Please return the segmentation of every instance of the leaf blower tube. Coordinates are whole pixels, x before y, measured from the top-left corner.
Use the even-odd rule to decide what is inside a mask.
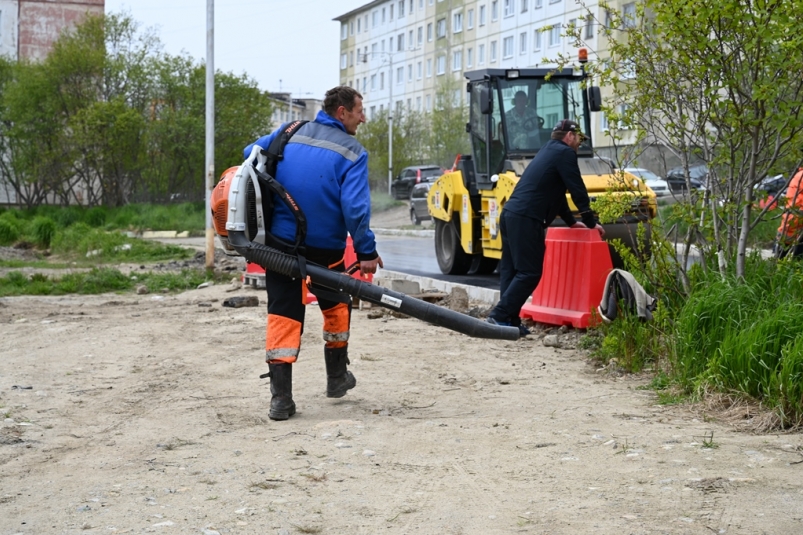
[[[493,325],[472,317],[384,288],[357,279],[312,263],[306,263],[306,271],[313,283],[369,302],[469,336],[479,338],[510,340],[517,340],[520,336],[518,327]],[[243,232],[228,230],[228,243],[248,261],[256,264],[268,270],[293,278],[301,278],[301,273],[298,263],[298,258],[262,244],[250,241]]]

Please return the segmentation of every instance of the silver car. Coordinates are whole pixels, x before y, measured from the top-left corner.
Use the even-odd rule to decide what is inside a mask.
[[[428,193],[433,183],[439,177],[428,177],[421,182],[413,186],[410,196],[410,219],[412,224],[416,225],[420,225],[422,221],[430,221],[431,217],[428,211],[427,200]]]
[[[634,168],[630,167],[623,170],[640,178],[641,178],[646,185],[655,193],[656,197],[662,197],[670,195],[670,191],[669,184],[654,173],[644,168]]]

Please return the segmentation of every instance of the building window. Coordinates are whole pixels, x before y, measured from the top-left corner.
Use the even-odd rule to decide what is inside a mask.
[[[392,21],[393,21],[394,17],[394,6],[392,3],[389,7],[389,20]]]
[[[354,63],[354,51],[351,51],[349,54],[349,67],[353,67]]]
[[[492,41],[490,44],[490,56],[489,61],[492,63],[496,62],[497,58],[497,41]]]
[[[462,69],[462,51],[453,51],[452,66],[452,71],[458,71]]]
[[[414,48],[414,33],[411,29],[408,33],[408,46],[409,50]]]
[[[513,55],[513,51],[514,45],[512,36],[503,38],[503,58],[511,58]]]
[[[404,35],[403,33],[398,35],[397,40],[397,51],[403,51],[404,49]]]
[[[585,23],[585,39],[589,39],[593,38],[594,34],[593,27],[593,17],[589,16]]]
[[[404,72],[404,68],[402,67],[398,67],[396,72],[397,78],[397,82],[396,80],[397,85],[399,85],[403,83]]]
[[[484,26],[486,23],[486,7],[487,6],[484,5],[480,6],[479,15],[479,26]]]
[[[467,50],[466,63],[466,67],[469,68],[473,66],[473,48],[468,48]]]
[[[484,65],[485,63],[485,46],[484,44],[480,44],[478,48],[478,65]]]
[[[370,119],[374,119],[375,114],[376,112],[376,108],[375,106],[371,106],[370,111]]]
[[[372,14],[372,24],[374,28],[376,28],[378,24],[378,12],[376,11],[375,10]]]
[[[417,97],[416,98],[416,111],[420,112],[422,108],[422,101],[420,96],[419,96]]]
[[[549,34],[549,47],[559,46],[561,41],[561,24],[557,23],[550,29]]]
[[[347,39],[348,35],[348,27],[346,23],[343,23],[341,27],[341,40],[343,40]]]
[[[514,15],[514,0],[504,0],[504,15],[505,17],[509,17]]]
[[[412,14],[414,10],[414,4],[413,0],[410,0],[409,5],[409,13]]]
[[[496,21],[498,18],[498,0],[495,0],[491,2],[491,21]]]
[[[411,100],[409,97],[407,100],[407,109],[410,110],[411,108]]]
[[[427,112],[431,111],[431,95],[426,95],[426,110]]]
[[[375,75],[371,75],[371,90],[376,90],[376,75],[374,74]]]
[[[377,47],[377,43],[373,43],[371,46],[371,47],[372,54],[375,58],[378,53]]]
[[[421,47],[423,43],[423,27],[419,27],[417,31],[417,47]]]
[[[417,79],[419,80],[422,78],[423,72],[422,62],[419,61],[417,64]]]
[[[437,60],[436,67],[436,73],[437,75],[441,75],[445,74],[446,64],[446,56],[438,56],[436,62]]]
[[[379,89],[382,90],[384,89],[384,72],[383,72],[381,73],[380,74],[380,85]]]
[[[604,132],[608,132],[610,128],[609,127],[609,121],[606,113],[603,113],[601,117],[600,124],[600,129]]]
[[[354,36],[354,23],[355,22],[351,21],[349,27],[350,25],[350,35]]]
[[[405,0],[400,0],[398,4],[398,17],[401,18],[405,16]],[[412,4],[412,0],[411,0],[411,4]]]
[[[527,52],[527,32],[522,32],[520,35],[520,54],[526,54]]]
[[[384,8],[383,7],[381,12],[382,14],[381,21],[383,25],[386,21],[386,9]]]
[[[437,38],[444,38],[446,35],[446,20],[445,18],[437,21]]]
[[[341,56],[341,63],[340,67],[341,69],[345,69],[347,66],[347,64],[348,58],[346,53],[342,53]]]
[[[358,34],[361,33],[361,23],[362,19],[360,18],[358,18],[357,21],[357,32]]]
[[[407,78],[408,82],[411,82],[413,78],[413,68],[412,64],[408,64],[408,71]]]
[[[430,42],[433,40],[433,26],[430,22],[427,26],[427,41]]]
[[[464,13],[460,12],[453,15],[453,33],[458,33],[462,32],[463,26],[463,14]]]
[[[426,77],[428,77],[428,78],[432,76],[432,59],[430,58],[431,59],[427,59],[426,68]]]
[[[363,77],[362,88],[362,92],[367,92],[367,77]]]
[[[474,9],[469,9],[467,13],[467,29],[469,30],[473,29],[474,25]]]
[[[528,0],[521,0],[521,11],[522,13],[527,12],[528,8]]]
[[[635,27],[636,23],[636,14],[635,3],[631,2],[623,5],[622,8],[623,21],[624,27],[629,28]]]
[[[542,32],[539,30],[535,30],[533,35],[534,37],[534,51],[540,51],[542,47]]]
[[[534,7],[535,9],[542,8],[543,6],[543,1],[541,0],[534,0]]]

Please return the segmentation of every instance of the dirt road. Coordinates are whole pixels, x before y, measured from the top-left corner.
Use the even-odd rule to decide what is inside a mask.
[[[354,311],[350,360],[359,385],[342,400],[326,399],[319,310],[310,305],[301,359],[295,368],[294,396],[300,412],[286,423],[267,419],[269,396],[264,363],[264,294],[250,288],[230,293],[221,285],[173,296],[149,295],[0,299],[0,400],[5,414],[0,433],[0,534],[147,533],[262,534],[329,533],[333,534],[650,533],[691,534],[803,533],[800,435],[752,436],[714,422],[701,421],[680,408],[657,406],[651,392],[637,389],[646,379],[612,376],[599,371],[575,350],[548,348],[537,338],[512,343],[471,339],[412,319],[370,318],[367,310]],[[261,307],[232,309],[220,306],[231,295],[260,295]]]
[[[312,533],[339,534],[788,534],[803,533],[803,441],[799,434],[754,436],[682,408],[657,405],[652,391],[641,389],[648,377],[618,376],[597,368],[578,350],[546,347],[538,336],[513,343],[473,339],[419,322],[356,309],[351,330],[351,359],[358,386],[341,400],[326,399],[320,312],[311,304],[301,357],[294,370],[294,396],[299,412],[286,423],[267,419],[270,396],[264,361],[265,291],[214,286],[173,296],[162,294],[0,298],[0,535],[101,533],[282,534]],[[259,308],[225,308],[221,302],[234,295],[259,296]],[[403,224],[406,210],[386,215],[382,227]],[[572,348],[576,334],[568,333],[565,345]]]

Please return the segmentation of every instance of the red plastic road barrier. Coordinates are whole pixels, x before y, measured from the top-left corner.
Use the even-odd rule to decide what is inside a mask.
[[[246,266],[246,270],[243,276],[243,282],[258,288],[265,288],[265,278],[264,280],[265,270],[261,266],[249,262]],[[347,236],[347,244],[345,252],[345,267],[348,268],[358,259],[353,248],[353,242],[351,236]],[[358,271],[352,274],[352,277],[372,283],[373,278],[373,274],[363,275]],[[305,304],[317,302],[317,298],[313,293],[308,292],[305,300]]]
[[[538,322],[555,325],[571,325],[576,328],[585,328],[600,321],[597,316],[592,316],[592,311],[600,304],[607,276],[613,267],[608,244],[602,240],[596,229],[574,229],[557,227],[547,229],[546,250],[542,278],[537,288],[533,293],[531,303],[524,304],[519,316]]]

